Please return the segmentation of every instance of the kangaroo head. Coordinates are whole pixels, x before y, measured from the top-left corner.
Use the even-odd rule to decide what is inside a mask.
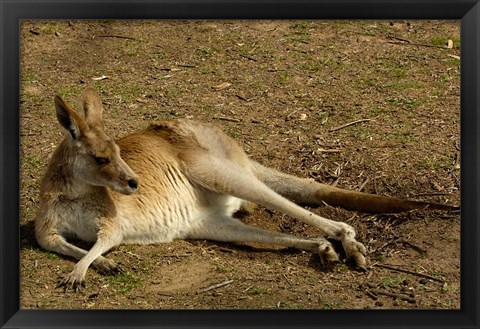
[[[55,96],[55,103],[57,118],[60,123],[70,134],[70,144],[73,149],[73,158],[70,163],[72,164],[73,174],[76,178],[90,185],[99,186],[105,186],[124,194],[130,194],[136,191],[138,187],[138,180],[135,174],[120,156],[120,149],[113,139],[110,138],[105,132],[102,113],[103,109],[102,103],[98,95],[95,90],[91,88],[87,88],[83,93],[81,99],[84,115],[83,117],[74,110],[59,96]]]

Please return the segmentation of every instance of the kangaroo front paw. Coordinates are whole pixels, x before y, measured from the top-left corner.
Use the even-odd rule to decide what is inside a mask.
[[[106,275],[115,275],[120,273],[124,271],[123,270],[118,263],[112,260],[107,258],[102,258],[95,261],[94,260],[93,266],[97,269],[99,273]]]
[[[86,287],[86,284],[84,278],[84,274],[80,274],[76,271],[72,271],[71,273],[64,275],[60,277],[57,283],[56,288],[60,288],[63,287],[65,293],[68,289],[73,289],[76,293],[80,288],[81,287]]]
[[[342,244],[347,256],[347,259],[352,261],[355,267],[363,271],[367,271],[366,264],[366,260],[364,256],[366,255],[366,249],[364,245],[354,239],[349,237],[346,237],[342,240]]]

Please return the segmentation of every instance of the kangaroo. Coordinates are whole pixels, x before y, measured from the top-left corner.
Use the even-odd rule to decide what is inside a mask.
[[[105,133],[102,101],[94,89],[88,87],[81,95],[82,114],[75,111],[59,95],[54,98],[57,119],[67,132],[65,137],[52,156],[40,186],[40,206],[35,219],[36,239],[42,248],[79,260],[72,271],[59,279],[58,286],[75,290],[85,286],[85,275],[91,264],[100,272],[116,273],[120,270],[116,262],[101,255],[119,244],[139,244],[168,243],[175,239],[202,239],[229,242],[256,242],[296,248],[319,254],[322,265],[330,266],[339,261],[338,255],[326,237],[340,241],[347,256],[357,268],[366,270],[366,247],[355,239],[356,232],[350,225],[324,218],[306,210],[297,204],[320,206],[324,203],[367,212],[399,212],[419,208],[452,210],[458,208],[446,205],[392,198],[345,190],[287,174],[266,167],[250,159],[238,144],[214,125],[182,119],[171,121],[152,122],[147,128],[114,141]],[[252,203],[281,212],[320,229],[327,236],[312,239],[251,227],[231,216],[241,208],[248,208]],[[88,252],[67,241],[70,236],[95,244]]]

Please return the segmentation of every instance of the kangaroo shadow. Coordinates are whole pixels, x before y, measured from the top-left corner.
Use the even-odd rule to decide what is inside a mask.
[[[222,242],[206,240],[188,240],[188,242],[194,246],[218,247],[219,250],[228,253],[239,251],[247,253],[255,253],[259,254],[264,253],[274,253],[287,256],[292,255],[297,255],[303,252],[303,251],[293,248],[285,247],[281,249],[266,246],[253,246],[246,244],[227,242]],[[327,267],[321,264],[320,255],[312,253],[308,261],[308,266],[320,272],[326,273],[331,272],[334,267],[335,266]],[[329,240],[338,254],[341,260],[345,260],[346,256],[341,242],[334,240]],[[356,270],[353,264],[347,262],[347,266],[352,270]]]

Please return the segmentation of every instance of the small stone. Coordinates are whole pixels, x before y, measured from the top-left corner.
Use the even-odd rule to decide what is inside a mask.
[[[419,280],[420,285],[421,284],[424,284],[428,283],[428,280],[425,278],[423,278]]]
[[[378,301],[374,303],[376,304],[374,305],[381,307],[385,304],[384,303],[380,301]]]

